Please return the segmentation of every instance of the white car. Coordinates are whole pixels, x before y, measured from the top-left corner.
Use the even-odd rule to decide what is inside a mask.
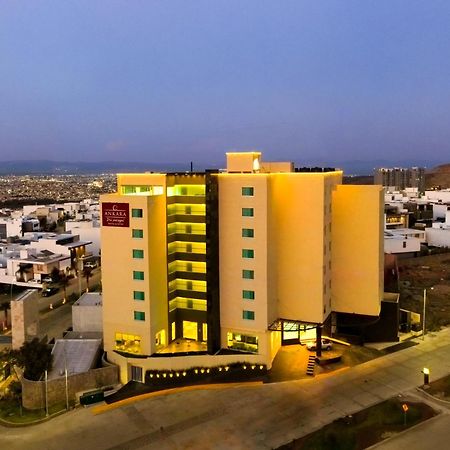
[[[321,343],[322,350],[331,350],[332,348],[332,342],[328,339],[322,339],[322,345]],[[307,349],[311,351],[316,350],[316,340],[312,341],[311,341],[306,344]]]

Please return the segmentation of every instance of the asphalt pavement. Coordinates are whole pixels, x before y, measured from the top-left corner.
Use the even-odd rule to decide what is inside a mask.
[[[393,396],[417,394],[416,387],[423,383],[422,368],[429,367],[431,380],[450,374],[450,328],[430,335],[416,345],[344,370],[310,379],[266,384],[258,386],[236,386],[215,390],[190,390],[144,399],[137,398],[123,406],[107,408],[100,414],[93,414],[94,408],[80,408],[39,425],[20,429],[0,428],[0,448],[50,450],[63,448],[69,450],[82,448],[87,450],[118,449],[272,449],[311,432],[336,419],[356,412]],[[420,433],[415,437],[421,449],[429,448],[429,435]],[[437,437],[432,450],[446,449]],[[436,425],[439,434],[445,427],[446,418],[441,425]]]

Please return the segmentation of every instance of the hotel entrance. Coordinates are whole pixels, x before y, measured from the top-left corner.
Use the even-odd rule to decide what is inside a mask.
[[[183,320],[183,338],[187,339],[191,339],[197,341],[198,339],[198,327],[197,322],[187,321]]]

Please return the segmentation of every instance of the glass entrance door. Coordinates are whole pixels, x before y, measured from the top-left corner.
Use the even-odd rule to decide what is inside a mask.
[[[183,338],[189,339],[198,340],[198,331],[197,322],[185,321],[183,321]]]

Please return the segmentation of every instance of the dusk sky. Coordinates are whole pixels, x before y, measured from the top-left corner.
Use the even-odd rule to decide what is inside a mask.
[[[0,0],[0,160],[44,159],[86,161],[104,160],[162,162],[199,161],[205,163],[223,162],[226,150],[263,150],[265,160],[293,160],[303,163],[385,159],[450,162],[450,0],[308,0],[178,0],[94,0],[78,1]]]

